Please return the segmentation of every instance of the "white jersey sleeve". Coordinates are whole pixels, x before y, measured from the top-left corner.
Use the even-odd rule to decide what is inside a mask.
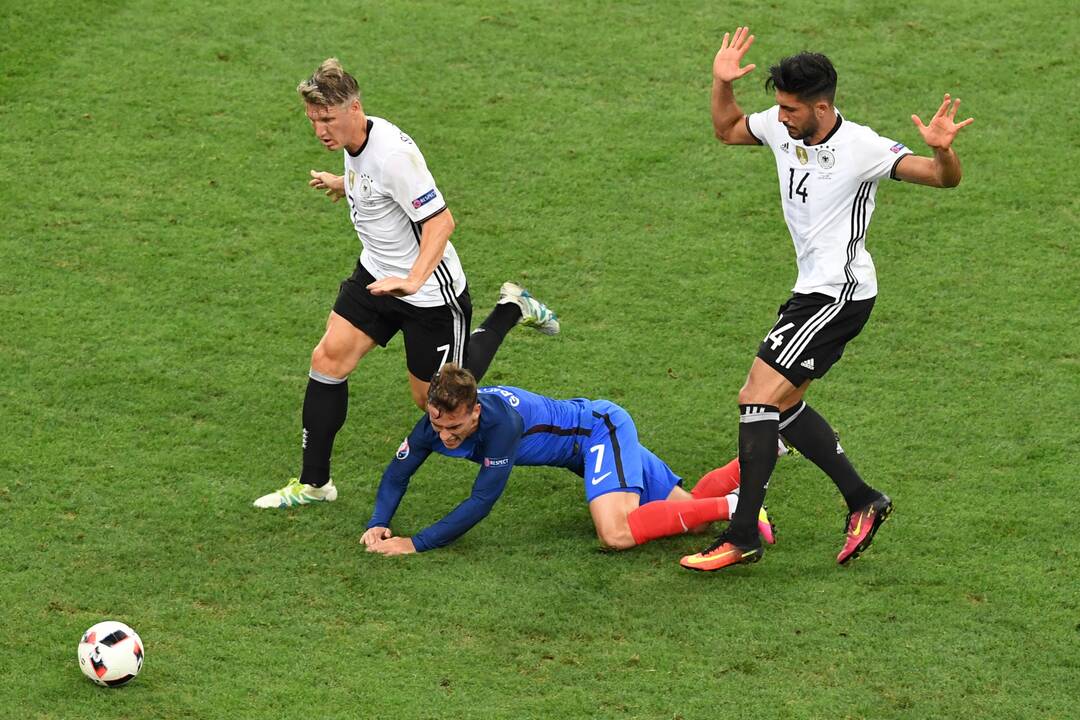
[[[386,158],[384,166],[384,176],[393,199],[414,222],[422,222],[445,208],[446,203],[433,178],[420,151],[411,143],[402,147]]]
[[[767,110],[747,115],[745,122],[748,130],[761,145],[773,146],[773,134],[777,129],[784,127],[779,122],[778,118],[779,106],[773,106]]]
[[[900,158],[913,153],[904,144],[879,135],[869,128],[863,126],[857,137],[856,147],[853,156],[859,164],[859,178],[863,181],[877,181],[888,177],[893,179],[896,166]]]

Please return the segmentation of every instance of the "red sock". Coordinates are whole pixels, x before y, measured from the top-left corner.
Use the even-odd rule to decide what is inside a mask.
[[[739,459],[736,457],[724,466],[713,470],[703,476],[690,492],[694,498],[716,497],[722,497],[732,492],[740,483],[740,474]]]
[[[641,506],[629,513],[627,517],[630,530],[635,542],[639,545],[657,538],[680,534],[698,525],[718,520],[728,520],[730,516],[727,500],[721,497],[678,501],[654,501]]]

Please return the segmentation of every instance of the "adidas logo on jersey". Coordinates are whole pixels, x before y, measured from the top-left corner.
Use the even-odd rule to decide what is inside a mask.
[[[810,370],[814,370],[814,362],[813,358],[809,358],[800,363],[801,366],[805,368]]]

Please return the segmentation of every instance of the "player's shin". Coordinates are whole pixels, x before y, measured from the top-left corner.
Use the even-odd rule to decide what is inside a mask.
[[[880,493],[865,483],[846,456],[835,432],[826,420],[804,401],[782,413],[781,421],[782,434],[788,442],[829,476],[843,495],[850,511],[854,511],[864,507],[880,497]]]
[[[776,463],[779,432],[779,410],[776,406],[755,404],[741,404],[739,431],[740,498],[728,530],[728,535],[733,542],[756,544],[758,532],[758,515],[764,501],[767,484]]]
[[[705,474],[690,492],[695,498],[710,497],[722,497],[738,491],[741,479],[739,462],[738,458],[734,458],[728,463]],[[778,457],[788,454],[788,449],[780,440],[777,445]],[[782,419],[784,414],[780,414]]]
[[[497,305],[479,327],[470,336],[466,355],[465,368],[469,370],[478,382],[485,374],[505,337],[522,317],[521,309],[513,303],[503,303]]]
[[[739,459],[735,458],[728,463],[705,474],[690,492],[695,498],[718,497],[726,496],[739,486],[740,480]]]
[[[303,427],[303,468],[300,480],[303,484],[321,487],[330,480],[330,460],[335,436],[345,422],[348,405],[348,380],[329,377],[312,370],[309,375],[309,380],[305,396],[302,415]]]
[[[724,498],[704,498],[700,499],[675,501],[668,500],[651,502],[634,509],[626,517],[635,543],[639,545],[654,539],[683,533],[697,526],[719,520],[726,520],[730,517],[728,500]]]

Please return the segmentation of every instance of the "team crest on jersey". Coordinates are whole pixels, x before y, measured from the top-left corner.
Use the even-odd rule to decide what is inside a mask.
[[[410,451],[410,449],[407,437],[401,444],[397,450],[395,456],[399,460],[403,460],[407,458]]]
[[[817,150],[817,159],[819,166],[823,169],[828,170],[834,167],[835,163],[835,156],[830,148],[825,148]]]
[[[801,146],[796,146],[796,155],[801,165],[807,164],[808,160],[808,155],[805,149]]]
[[[366,174],[361,174],[359,181],[359,185],[357,191],[359,198],[363,201],[371,201],[373,194],[373,181],[371,177]]]

